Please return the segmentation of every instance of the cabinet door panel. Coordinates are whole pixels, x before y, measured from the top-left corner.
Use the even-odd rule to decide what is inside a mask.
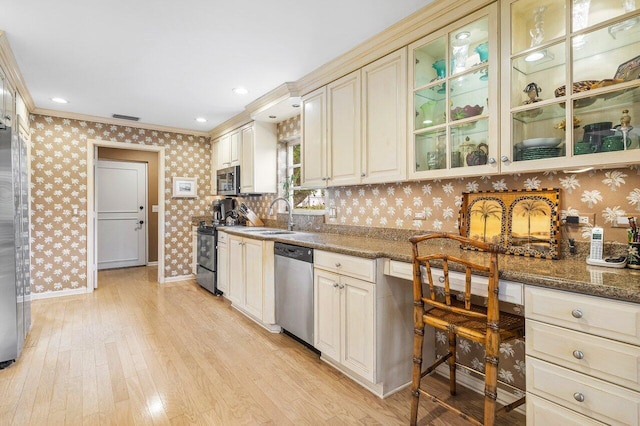
[[[333,186],[356,184],[360,182],[361,145],[360,84],[360,71],[358,70],[332,83],[327,86],[328,124],[329,168],[330,181],[328,185]]]
[[[244,269],[243,265],[244,261],[244,252],[241,238],[237,238],[233,236],[229,236],[228,248],[229,252],[228,287],[228,298],[235,304],[244,307]]]
[[[230,145],[230,135],[227,134],[221,137],[218,142],[219,145],[218,150],[219,159],[218,162],[218,168],[225,168],[231,166],[231,161],[230,156],[231,158]]]
[[[230,135],[229,148],[229,160],[231,166],[235,166],[240,164],[241,147],[241,142],[242,144],[241,138],[240,131],[235,131]]]
[[[262,245],[261,241],[244,239],[244,252],[245,256],[244,260],[246,292],[245,297],[245,310],[262,321],[263,310],[263,292]]]
[[[340,289],[335,284],[339,284],[339,275],[316,269],[314,275],[314,346],[326,356],[340,363],[340,334],[341,328]]]
[[[252,127],[248,127],[241,130],[242,149],[240,175],[241,193],[248,193],[253,191],[254,183],[254,152],[253,148],[254,142],[254,135]]]
[[[228,266],[229,256],[228,247],[226,243],[222,243],[218,242],[217,255],[217,273],[216,277],[217,281],[217,289],[223,292],[228,297],[228,282],[229,278],[228,273]]]
[[[406,104],[407,100],[406,65],[406,48],[400,50],[378,60],[362,69],[363,89],[363,121],[364,143],[363,154],[362,183],[368,183],[387,182],[406,179]]]
[[[326,166],[327,162],[326,131],[326,90],[324,87],[303,97],[302,102],[301,124],[302,140],[302,172],[301,185],[304,187],[316,188],[325,186],[326,182],[327,172]]]
[[[343,328],[343,340],[342,363],[354,372],[375,383],[374,349],[374,284],[348,278],[343,276],[340,281],[344,284],[343,295],[344,305]]]

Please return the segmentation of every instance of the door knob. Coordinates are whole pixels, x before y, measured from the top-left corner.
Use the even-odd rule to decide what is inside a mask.
[[[143,225],[144,223],[143,219],[142,221],[141,219],[139,222],[140,225]]]
[[[142,206],[140,206],[139,209],[142,210],[145,208]]]

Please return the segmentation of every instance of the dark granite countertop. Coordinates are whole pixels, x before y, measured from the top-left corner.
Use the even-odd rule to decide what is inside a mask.
[[[574,257],[557,260],[538,259],[507,255],[501,255],[499,261],[500,275],[501,279],[533,285],[626,301],[640,303],[640,270],[620,269],[592,266],[585,264],[584,256],[578,255]],[[225,231],[229,233],[262,240],[271,240],[294,244],[312,248],[372,259],[379,258],[386,258],[411,263],[411,245],[405,236],[386,238],[338,234],[322,232],[298,232],[291,234],[266,235],[253,232],[243,227],[226,227]],[[457,251],[460,256],[478,261],[486,257],[479,253],[460,249],[458,245],[454,246],[448,245],[446,251]],[[445,248],[438,243],[432,246],[440,252]]]

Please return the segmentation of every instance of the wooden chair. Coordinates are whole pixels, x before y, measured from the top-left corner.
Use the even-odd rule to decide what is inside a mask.
[[[485,378],[484,425],[493,425],[496,413],[503,410],[508,411],[525,402],[523,398],[496,411],[497,382],[500,342],[506,340],[524,336],[524,319],[513,314],[500,313],[498,303],[498,284],[499,280],[498,253],[505,251],[502,247],[448,233],[434,233],[410,237],[413,248],[414,338],[411,420],[411,425],[416,425],[419,400],[421,394],[477,425],[484,424],[444,401],[421,388],[421,379],[435,370],[437,366],[448,361],[450,374],[450,395],[456,395],[456,337],[460,336],[485,345]],[[422,372],[422,357],[425,325],[448,332],[449,352]],[[486,259],[483,265],[464,259],[459,255],[440,253],[428,253],[427,244],[419,244],[434,239],[455,240],[463,245],[483,250],[485,253],[469,253],[474,258],[479,256],[478,260]],[[471,278],[473,273],[488,276],[488,302],[486,307],[471,304]],[[449,277],[450,265],[465,274],[464,301],[459,301],[451,296]],[[432,274],[432,267],[442,268],[444,275],[444,302],[437,301]],[[423,297],[423,276],[427,279],[429,296]],[[425,254],[420,254],[419,245],[422,250]],[[452,252],[457,252],[458,248],[453,248]]]

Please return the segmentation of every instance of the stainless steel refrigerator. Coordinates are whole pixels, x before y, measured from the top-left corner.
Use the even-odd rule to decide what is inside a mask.
[[[26,337],[31,325],[30,288],[29,217],[29,198],[27,152],[26,142],[11,124],[11,116],[0,116],[0,369],[8,366],[18,357],[23,348]]]

